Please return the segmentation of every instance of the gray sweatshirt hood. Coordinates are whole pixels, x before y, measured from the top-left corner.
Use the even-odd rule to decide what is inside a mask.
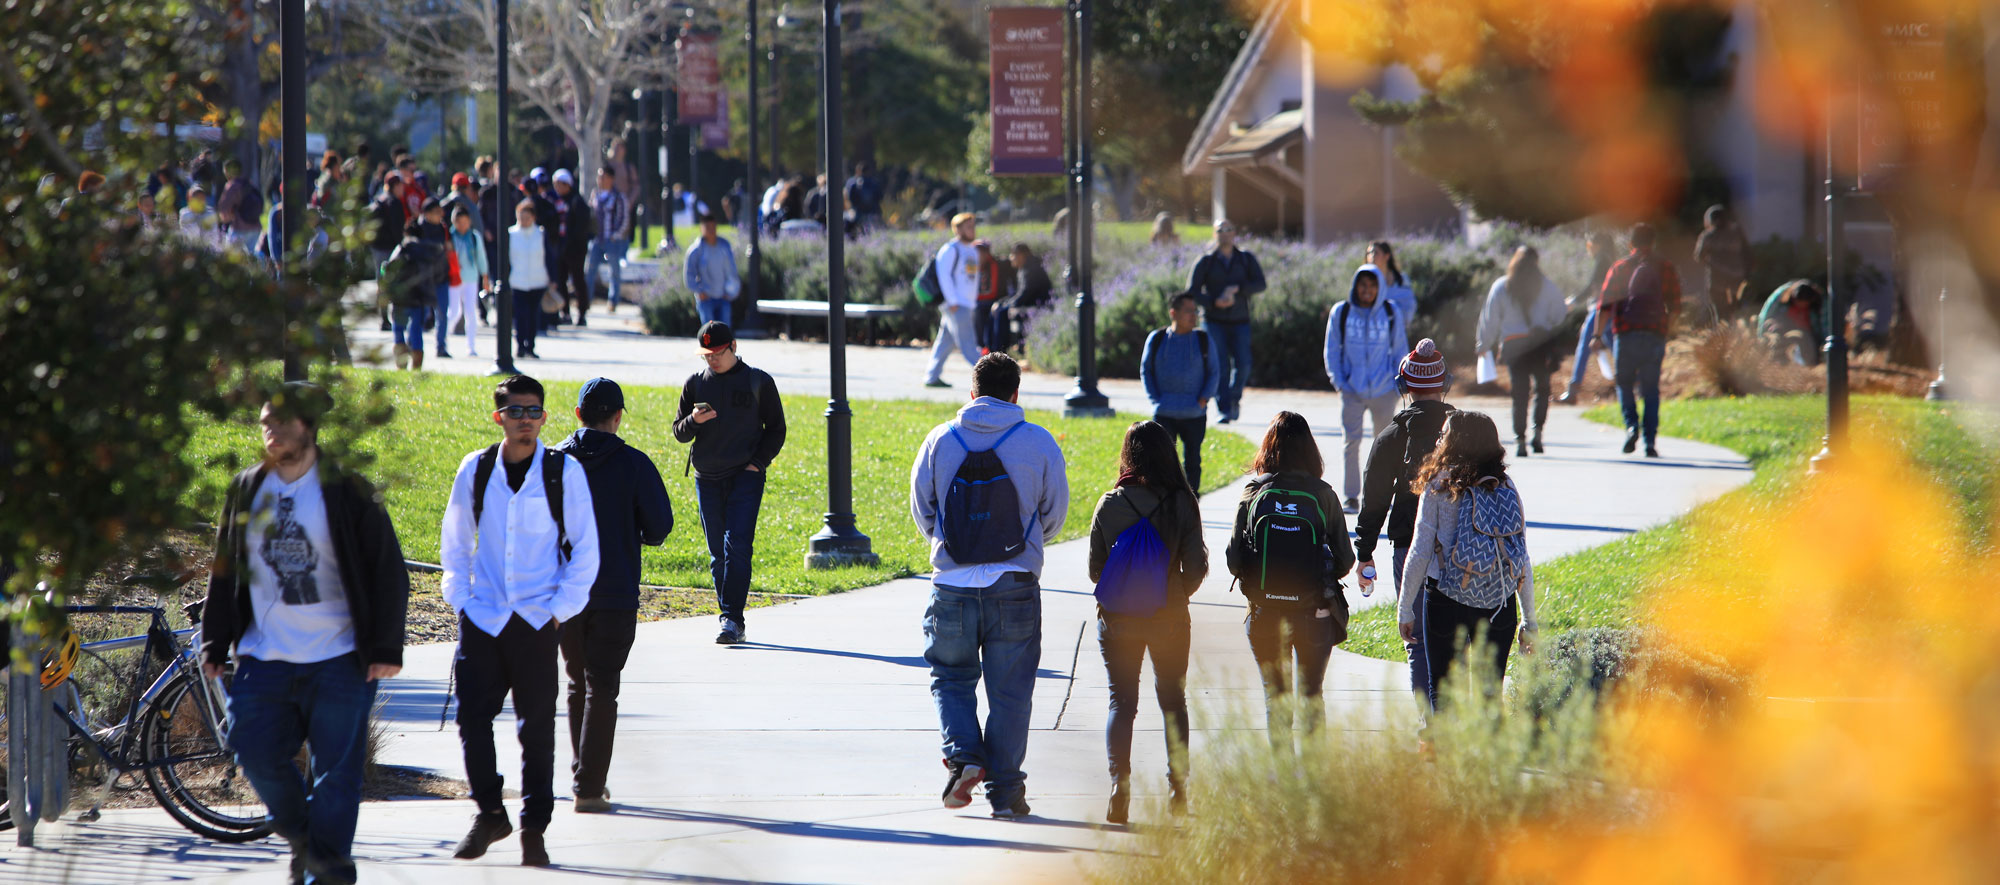
[[[981,396],[962,407],[957,414],[957,422],[962,432],[979,433],[999,433],[1025,420],[1025,410],[1017,404],[991,397]]]

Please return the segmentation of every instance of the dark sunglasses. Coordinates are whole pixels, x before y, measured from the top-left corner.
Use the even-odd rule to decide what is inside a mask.
[[[496,409],[496,413],[513,420],[528,419],[532,420],[542,418],[544,414],[544,406],[508,406],[500,409]]]

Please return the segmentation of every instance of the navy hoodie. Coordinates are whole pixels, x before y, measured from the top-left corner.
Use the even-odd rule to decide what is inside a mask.
[[[661,546],[673,528],[672,508],[662,478],[650,458],[612,433],[582,427],[554,448],[578,459],[588,478],[599,536],[600,566],[586,610],[637,610],[639,603],[640,545]]]

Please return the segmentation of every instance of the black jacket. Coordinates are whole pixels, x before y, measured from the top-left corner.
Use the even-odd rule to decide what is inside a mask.
[[[384,193],[371,204],[370,210],[375,226],[371,243],[373,248],[386,251],[392,250],[402,241],[405,223],[405,211],[401,202]]]
[[[1053,284],[1041,259],[1032,257],[1026,266],[1015,271],[1014,290],[1010,306],[1020,308],[1038,307],[1048,303],[1052,297]]]
[[[661,546],[673,528],[671,503],[660,474],[649,457],[614,434],[582,427],[554,448],[577,458],[588,476],[598,533],[600,565],[587,608],[607,610],[637,610],[639,602],[640,546]]]
[[[389,516],[369,482],[322,460],[318,468],[331,540],[353,624],[356,650],[363,663],[402,665],[410,582],[399,542]],[[230,483],[217,530],[208,591],[202,616],[203,662],[225,664],[254,618],[246,538],[251,506],[270,468],[260,464],[241,471]]]
[[[764,472],[781,451],[787,433],[782,404],[772,377],[739,360],[730,371],[717,375],[707,368],[691,376],[685,383],[673,429],[677,442],[692,443],[690,458],[693,471],[703,479],[727,479],[751,464]],[[696,403],[708,403],[716,409],[716,417],[703,424],[696,424],[691,417]]]
[[[1251,321],[1250,297],[1265,290],[1266,282],[1261,266],[1253,254],[1239,247],[1226,259],[1214,250],[1205,254],[1194,264],[1187,287],[1194,292],[1205,312],[1206,321],[1222,324],[1242,324]],[[1231,306],[1227,308],[1216,308],[1215,301],[1229,285],[1237,285],[1239,289]]]
[[[1408,546],[1413,536],[1413,527],[1419,498],[1410,488],[1416,469],[1435,448],[1445,420],[1455,408],[1441,401],[1419,400],[1394,415],[1391,426],[1378,433],[1369,454],[1364,474],[1362,504],[1357,516],[1355,550],[1359,561],[1372,561],[1379,535],[1386,534],[1394,546]]]
[[[573,190],[566,198],[551,192],[552,201],[560,201],[566,208],[566,231],[561,237],[562,254],[572,258],[588,254],[589,246],[596,234],[594,214],[590,205],[577,190]]]

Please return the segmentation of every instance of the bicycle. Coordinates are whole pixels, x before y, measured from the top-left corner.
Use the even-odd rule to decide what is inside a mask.
[[[142,606],[65,606],[67,614],[138,615],[150,618],[145,633],[79,644],[81,653],[103,661],[104,653],[143,647],[143,655],[132,671],[123,718],[107,722],[88,709],[74,678],[43,692],[68,730],[67,755],[72,779],[92,754],[109,769],[90,807],[78,820],[97,821],[105,799],[123,776],[138,773],[162,809],[184,827],[207,838],[230,843],[254,841],[271,833],[264,805],[239,769],[224,739],[226,681],[204,677],[198,656],[200,602],[185,607],[192,627],[171,631],[163,608]],[[10,799],[0,787],[0,831],[12,826],[7,814]],[[148,661],[166,662],[156,677],[147,684]],[[5,732],[6,716],[0,711],[0,734]],[[8,760],[0,755],[0,774]]]

